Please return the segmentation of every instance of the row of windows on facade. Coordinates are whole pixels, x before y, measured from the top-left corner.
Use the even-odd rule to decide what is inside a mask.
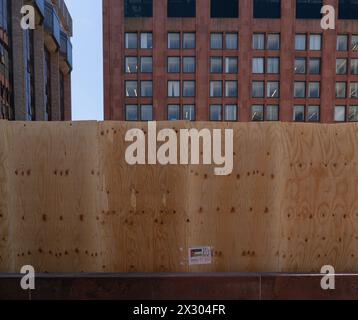
[[[225,73],[228,74],[234,74],[238,73],[239,65],[238,57],[224,57],[216,56],[214,57],[210,57],[210,73],[217,74]],[[261,74],[265,73],[272,74],[280,74],[280,57],[270,57],[266,58],[262,57],[256,57],[252,59],[252,73],[257,74]],[[196,71],[196,62],[195,57],[168,57],[167,62],[167,72],[170,73],[195,73]],[[153,58],[146,56],[141,58],[133,57],[125,57],[125,73],[137,73],[139,69],[143,73],[153,73]],[[321,58],[310,58],[307,64],[306,62],[306,58],[295,58],[294,72],[298,74],[306,73],[306,64],[308,65],[308,72],[311,74],[320,74]],[[351,59],[351,73],[356,75],[357,65],[357,59]],[[344,65],[339,68],[341,73]]]
[[[209,106],[209,121],[238,121],[238,106],[233,104],[221,105],[216,104]],[[295,105],[293,108],[293,116],[292,120],[296,122],[320,122],[320,106],[316,105]],[[279,121],[279,105],[251,105],[251,121]],[[153,109],[153,105],[126,105],[125,110],[125,116],[127,121],[152,121],[154,118]],[[196,117],[195,105],[181,105],[173,104],[167,106],[167,119],[171,121],[184,120],[195,121]],[[344,121],[354,122],[358,121],[358,106],[347,106],[334,106],[334,121],[337,122],[346,122]]]
[[[280,98],[280,81],[252,81],[252,98]],[[223,97],[224,89],[226,90],[224,96],[228,98],[238,98],[238,81],[233,81],[210,81],[210,97],[215,98]],[[196,82],[189,80],[182,82],[182,93],[181,90],[181,81],[168,81],[167,92],[168,97],[196,97]],[[320,93],[321,89],[320,82],[316,81],[311,81],[307,82],[303,81],[295,81],[293,94],[294,98],[320,98]],[[140,81],[140,93],[138,90],[138,81],[125,81],[126,97],[153,97],[153,85],[152,81]],[[336,82],[335,90],[337,99],[346,98],[357,99],[358,97],[358,82],[350,82],[348,87],[347,82]]]
[[[8,31],[8,0],[0,0],[0,28],[6,31]]]
[[[210,33],[210,48],[214,50],[220,50],[224,49],[231,50],[239,50],[239,39],[238,33],[232,32],[228,32],[226,33]],[[167,45],[168,49],[196,49],[196,33],[192,32],[169,32]],[[280,33],[254,33],[252,37],[252,49],[257,50],[280,50]],[[149,32],[143,32],[139,34],[135,32],[127,32],[125,35],[125,49],[153,49],[153,35]],[[308,50],[315,51],[320,51],[322,46],[322,34],[295,34],[295,50],[302,51]],[[358,51],[358,35],[353,35],[341,34],[337,36],[336,51],[346,51],[350,50],[354,51]]]
[[[223,0],[210,0],[210,18],[239,18],[239,0],[226,0],[223,4]],[[253,18],[266,18],[277,19],[281,17],[281,0],[253,0]],[[196,17],[196,0],[167,0],[167,17],[179,18]],[[153,17],[153,0],[124,0],[124,17]],[[321,19],[321,9],[323,5],[323,0],[296,0],[296,19]],[[358,2],[355,0],[338,0],[338,19],[358,19]]]
[[[238,73],[238,57],[224,57],[217,56],[213,57],[210,57],[210,73],[219,74],[223,73],[230,74],[234,74]],[[252,73],[257,74],[261,74],[265,73],[270,74],[280,74],[280,57],[269,57],[265,59],[264,57],[256,57],[252,59]],[[167,73],[196,73],[196,64],[195,57],[168,57],[167,62]],[[125,73],[137,73],[139,69],[141,73],[153,73],[153,58],[148,56],[138,58],[136,57],[125,57]],[[321,70],[321,58],[316,58],[296,57],[294,63],[294,74],[320,74]],[[348,73],[352,75],[358,75],[358,58],[336,58],[336,75],[344,75]],[[140,60],[140,66],[138,66],[138,60]]]

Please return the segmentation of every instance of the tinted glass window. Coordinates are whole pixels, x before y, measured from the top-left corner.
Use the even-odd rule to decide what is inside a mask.
[[[168,0],[168,17],[195,17],[196,15],[196,0]]]
[[[254,0],[254,10],[253,14],[254,18],[280,18],[281,16],[281,1],[279,0]]]
[[[124,7],[125,17],[152,17],[152,0],[125,0],[124,3]]]
[[[222,106],[220,105],[211,105],[210,108],[210,121],[222,121]]]
[[[237,121],[237,105],[225,105],[224,112],[224,120],[227,121]]]
[[[323,1],[321,0],[296,0],[296,18],[301,19],[320,19],[322,18],[321,9],[323,5]]]
[[[180,105],[168,105],[168,120],[173,121],[180,120]]]
[[[152,121],[153,119],[153,106],[151,105],[142,105],[141,108],[141,120],[144,121]]]
[[[358,19],[358,1],[356,0],[339,0],[339,19]]]
[[[220,0],[211,0],[211,17],[214,18],[238,18],[239,16],[239,9],[238,0],[224,0],[226,1]]]
[[[126,105],[126,111],[125,118],[126,116],[126,121],[137,121],[138,119],[138,106],[136,105]]]
[[[195,68],[196,70],[195,63],[195,57],[183,57],[183,72],[186,73],[195,73]]]
[[[183,105],[183,120],[195,121],[195,106],[193,105]]]

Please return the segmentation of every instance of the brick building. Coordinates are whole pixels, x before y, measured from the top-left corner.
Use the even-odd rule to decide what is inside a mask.
[[[0,119],[19,120],[71,120],[71,81],[72,59],[72,46],[70,40],[72,33],[72,19],[63,0],[0,0],[0,34],[1,56],[0,73],[1,92]],[[20,21],[22,17],[20,11],[23,5],[33,5],[36,13],[36,26],[34,30],[22,30]]]
[[[104,107],[105,119],[120,120],[159,120],[266,121],[291,121],[330,122],[358,121],[358,2],[353,0],[150,0],[103,0],[104,33]],[[322,30],[320,22],[322,16],[320,12],[324,4],[333,5],[336,10],[336,30]]]

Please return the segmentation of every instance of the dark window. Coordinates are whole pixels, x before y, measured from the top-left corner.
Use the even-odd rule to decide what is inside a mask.
[[[196,15],[196,0],[168,0],[168,17],[195,17]]]
[[[44,57],[45,61],[44,66],[45,66],[44,70],[45,76],[44,74],[45,84],[45,109],[46,107],[45,114],[45,120],[51,120],[52,118],[51,105],[52,105],[51,84],[51,55],[49,51],[45,48],[45,55]]]
[[[35,101],[34,88],[35,84],[34,77],[34,45],[33,47],[34,42],[33,31],[31,30],[27,30],[24,35],[25,39],[25,77],[26,89],[25,87],[26,93],[26,102],[27,120],[36,120],[35,113]]]
[[[281,16],[281,1],[279,0],[254,0],[254,10],[253,14],[254,18],[268,18],[279,19]]]
[[[60,72],[60,120],[63,121],[65,120],[65,77],[63,73],[64,72]]]
[[[323,1],[321,0],[296,0],[296,18],[301,19],[320,19],[322,18],[321,9],[323,5]]]
[[[339,0],[339,19],[358,19],[358,0]]]
[[[152,17],[152,0],[124,0],[124,5],[125,17]]]
[[[214,18],[238,18],[239,16],[239,9],[238,0],[211,0],[211,17]]]

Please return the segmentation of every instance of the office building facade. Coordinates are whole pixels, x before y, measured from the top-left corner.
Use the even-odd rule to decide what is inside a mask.
[[[72,45],[70,39],[72,35],[72,19],[64,1],[65,0],[0,0],[0,16],[1,66],[2,71],[0,79],[1,89],[0,119],[17,120],[61,121],[71,119],[71,82],[72,60]],[[26,5],[31,5],[35,10],[36,25],[34,29],[24,30],[21,26],[21,8]]]
[[[104,107],[105,119],[112,120],[145,121],[154,120],[245,121],[298,121],[328,123],[358,121],[358,2],[353,0],[156,0],[103,0],[104,42]],[[321,26],[321,9],[324,5],[331,5],[335,10],[336,18],[335,29],[324,30]]]

